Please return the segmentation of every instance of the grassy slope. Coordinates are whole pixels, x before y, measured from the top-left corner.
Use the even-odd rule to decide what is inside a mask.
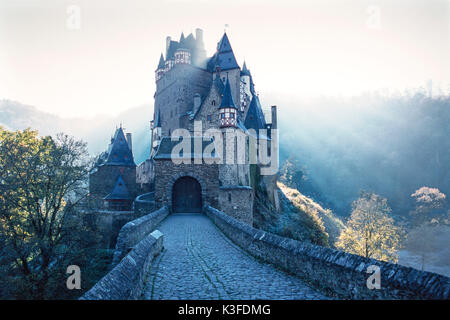
[[[311,199],[305,196],[295,189],[287,187],[283,183],[277,182],[281,209],[278,214],[271,204],[264,199],[264,195],[257,192],[255,204],[255,227],[283,236],[324,246],[333,246],[344,225],[340,219],[334,216],[331,210],[323,208]]]

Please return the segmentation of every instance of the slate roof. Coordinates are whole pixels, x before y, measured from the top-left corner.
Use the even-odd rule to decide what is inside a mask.
[[[162,52],[160,58],[158,65],[157,70],[160,69],[164,69],[165,65],[165,63],[164,58]]]
[[[203,153],[206,147],[213,143],[213,139],[211,138],[194,137],[184,138],[189,140],[190,150],[183,150],[183,154],[172,155],[172,151],[176,145],[180,143],[184,143],[181,138],[177,141],[172,141],[170,137],[163,137],[153,158],[153,159],[158,160],[186,159],[187,158],[193,159],[196,158],[204,158]],[[201,149],[200,153],[194,153],[198,150],[194,150],[194,143],[198,143],[201,145]],[[215,149],[211,152],[207,151],[211,154],[212,158],[216,157]]]
[[[221,77],[216,77],[214,81],[214,84],[217,88],[220,94],[222,95],[224,91],[225,87],[225,86],[220,78]]]
[[[169,44],[169,47],[166,55],[166,59],[169,60],[174,60],[175,58],[174,56],[175,52],[179,47],[179,43],[176,41],[171,40]]]
[[[103,165],[110,165],[131,166],[136,166],[134,161],[132,152],[129,147],[123,131],[122,127],[119,127],[116,131],[114,136],[112,139],[107,152],[108,155],[106,160]]]
[[[266,129],[266,123],[265,119],[260,103],[258,96],[255,95],[254,94],[248,110],[245,121],[244,122],[244,126],[248,129],[253,129],[257,131],[257,133],[259,129]]]
[[[102,199],[106,200],[132,200],[132,198],[129,193],[128,189],[121,175],[119,175],[117,179],[114,187],[111,193],[107,195],[107,196]]]
[[[242,70],[241,71],[240,75],[242,76],[247,75],[247,76],[251,76],[250,70],[248,68],[247,70],[246,62],[244,61]]]
[[[225,32],[217,47],[217,52],[209,59],[207,67],[208,71],[214,72],[218,66],[222,70],[227,70],[231,69],[240,68],[237,62],[230,44],[228,37]]]
[[[228,77],[227,78],[227,79],[225,87],[223,94],[222,100],[220,105],[219,108],[231,107],[237,109],[238,109],[235,104],[232,96],[231,89]]]

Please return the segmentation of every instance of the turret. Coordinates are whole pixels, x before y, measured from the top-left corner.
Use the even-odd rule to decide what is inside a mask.
[[[189,49],[188,49],[181,48],[177,49],[174,56],[175,56],[175,64],[191,64],[191,53]]]
[[[196,31],[196,40],[199,46],[203,47],[203,30],[199,28],[197,28]]]
[[[236,127],[237,119],[236,121],[237,113],[237,108],[234,102],[231,91],[230,82],[227,76],[227,79],[222,99],[221,104],[219,107],[219,122],[221,128],[228,127]]]
[[[246,107],[247,107],[252,99],[251,88],[250,90],[251,76],[250,72],[247,68],[245,60],[243,66],[243,67],[240,73],[240,112],[244,112]]]
[[[166,56],[167,58],[169,54],[169,50],[171,41],[171,37],[169,36],[167,36],[166,39]]]
[[[162,52],[160,58],[158,65],[158,66],[155,72],[155,77],[156,81],[159,81],[163,75],[165,70],[165,63],[164,58]]]

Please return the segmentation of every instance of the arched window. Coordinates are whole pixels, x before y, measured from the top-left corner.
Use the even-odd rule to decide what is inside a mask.
[[[211,103],[214,107],[216,105],[216,101],[214,100],[213,99]]]

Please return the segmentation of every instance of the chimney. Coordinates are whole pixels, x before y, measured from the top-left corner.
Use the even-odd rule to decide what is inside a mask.
[[[271,109],[271,117],[272,127],[270,128],[274,129],[277,129],[277,108],[276,106],[272,106]]]
[[[166,38],[166,60],[168,56],[168,54],[169,48],[171,40],[171,38],[172,37],[168,36]]]
[[[200,43],[204,42],[203,41],[203,30],[199,28],[197,28],[196,31],[196,40]]]
[[[132,134],[130,133],[126,133],[126,137],[127,141],[130,151],[132,151]]]

